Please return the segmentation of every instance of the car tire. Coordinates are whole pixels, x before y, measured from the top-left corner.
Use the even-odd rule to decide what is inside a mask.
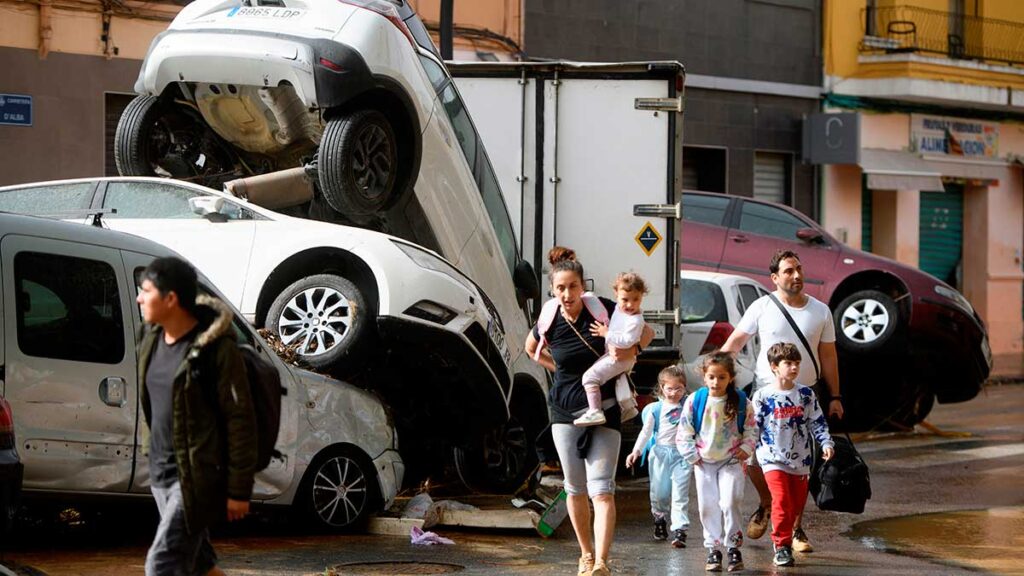
[[[370,515],[377,511],[381,501],[380,490],[376,470],[366,454],[352,446],[334,446],[323,451],[315,457],[305,472],[294,502],[294,508],[305,525],[319,532],[349,532],[364,528]]]
[[[935,396],[931,389],[924,385],[919,385],[906,401],[890,419],[895,424],[897,428],[912,428],[924,420],[932,410],[935,400]]]
[[[862,290],[848,296],[840,302],[834,313],[837,345],[847,351],[864,354],[877,352],[884,349],[896,340],[896,335],[902,331],[902,323],[898,309],[892,298],[881,292],[874,290]]]
[[[355,222],[365,223],[378,213],[394,205],[400,198],[403,184],[398,181],[398,145],[393,127],[384,114],[374,109],[364,109],[328,120],[319,146],[318,157],[318,175],[321,192],[331,207]]]
[[[359,351],[366,345],[373,332],[371,313],[362,291],[351,281],[335,274],[319,274],[303,278],[291,284],[278,295],[270,306],[266,321],[267,327],[280,338],[285,346],[297,345],[296,352],[302,361],[314,369],[326,371],[339,376],[351,374],[358,369],[362,356]]]
[[[455,470],[462,484],[469,490],[491,493],[513,493],[529,479],[537,467],[536,439],[542,428],[536,421],[536,415],[530,409],[529,402],[520,400],[514,396],[510,408],[510,419],[499,428],[469,442],[453,448],[453,457]]]
[[[119,174],[123,176],[156,176],[154,168],[157,158],[163,155],[158,143],[154,141],[155,133],[160,130],[159,121],[164,112],[159,98],[151,96],[137,96],[125,108],[116,127],[114,142],[114,152],[115,164]]]

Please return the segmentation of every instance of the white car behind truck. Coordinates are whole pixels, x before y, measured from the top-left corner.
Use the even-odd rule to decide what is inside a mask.
[[[681,192],[684,69],[678,62],[590,64],[568,62],[508,63],[482,62],[451,62],[446,63],[491,155],[494,170],[510,212],[520,252],[538,271],[544,268],[547,248],[561,244],[577,250],[594,292],[610,296],[612,279],[621,271],[632,270],[644,276],[652,290],[644,299],[645,316],[656,332],[656,340],[641,358],[661,364],[679,358],[678,306],[679,294],[678,261],[680,232],[678,204]]]

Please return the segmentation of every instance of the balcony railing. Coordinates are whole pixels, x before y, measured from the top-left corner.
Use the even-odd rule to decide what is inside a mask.
[[[1024,23],[972,16],[911,6],[893,6],[889,7],[870,7],[862,10],[862,24],[865,35],[859,47],[861,53],[925,53],[936,54],[955,59],[964,59],[1013,64],[1024,64]]]

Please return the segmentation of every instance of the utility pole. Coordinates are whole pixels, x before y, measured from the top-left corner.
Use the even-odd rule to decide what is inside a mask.
[[[453,59],[453,6],[454,0],[441,0],[440,7],[440,50],[442,59],[447,61]]]

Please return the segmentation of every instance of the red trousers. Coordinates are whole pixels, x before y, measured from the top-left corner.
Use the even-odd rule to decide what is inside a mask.
[[[808,475],[794,475],[778,470],[764,472],[765,479],[772,496],[771,516],[772,526],[771,538],[776,547],[792,545],[794,526],[797,518],[802,512],[807,499],[808,489]]]

